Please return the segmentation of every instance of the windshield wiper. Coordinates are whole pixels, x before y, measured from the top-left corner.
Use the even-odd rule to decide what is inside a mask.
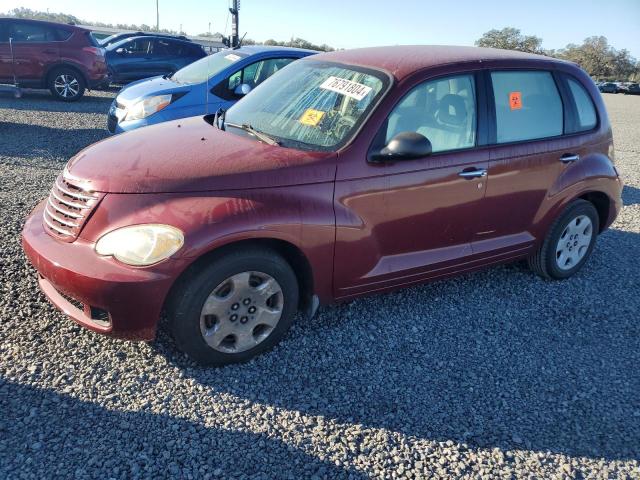
[[[251,134],[263,142],[273,146],[280,146],[280,142],[279,142],[267,134],[258,130],[254,128],[249,124],[237,124],[226,122],[222,124],[226,127],[226,126],[230,126],[236,128],[241,129]]]

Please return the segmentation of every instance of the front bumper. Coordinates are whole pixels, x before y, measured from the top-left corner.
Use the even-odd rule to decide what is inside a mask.
[[[176,275],[147,268],[135,268],[122,265],[111,259],[98,256],[95,252],[93,243],[78,239],[72,243],[61,242],[50,236],[41,225],[44,202],[35,208],[27,220],[22,235],[22,244],[27,257],[39,273],[39,281],[41,289],[53,304],[80,325],[100,333],[131,340],[150,340],[154,338],[165,298],[173,283]]]

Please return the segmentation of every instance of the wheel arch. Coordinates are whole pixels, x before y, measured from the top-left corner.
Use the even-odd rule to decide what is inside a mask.
[[[312,312],[316,305],[314,301],[314,288],[313,271],[310,261],[299,247],[288,241],[277,238],[266,237],[262,238],[254,238],[231,241],[222,245],[218,245],[197,257],[185,268],[174,282],[165,298],[163,311],[166,311],[167,305],[176,290],[182,286],[184,281],[193,274],[212,262],[229,252],[251,247],[261,247],[272,251],[280,255],[292,268],[298,281],[300,295],[298,309],[307,312]]]
[[[583,199],[593,204],[598,214],[599,224],[599,233],[603,232],[607,227],[609,219],[610,209],[612,201],[606,193],[599,191],[590,191],[579,196],[577,199]]]
[[[86,75],[81,68],[71,63],[65,62],[61,62],[51,65],[48,69],[44,77],[45,85],[43,86],[48,87],[51,76],[55,71],[62,68],[66,68],[71,69],[77,72],[82,78],[84,82],[86,87],[88,88],[88,79]]]

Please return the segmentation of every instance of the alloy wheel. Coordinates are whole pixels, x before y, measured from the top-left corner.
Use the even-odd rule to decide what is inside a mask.
[[[55,78],[54,83],[54,88],[58,94],[60,96],[64,98],[71,98],[77,96],[79,92],[80,88],[79,82],[74,76],[67,74],[60,74]]]

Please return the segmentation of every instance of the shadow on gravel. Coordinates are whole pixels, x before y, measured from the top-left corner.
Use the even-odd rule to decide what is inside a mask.
[[[217,392],[227,392],[250,401],[334,419],[339,422],[389,430],[429,440],[463,442],[472,447],[528,450],[607,459],[640,459],[640,350],[637,300],[628,296],[638,294],[637,260],[640,255],[640,234],[613,229],[603,234],[593,257],[580,274],[565,282],[542,281],[519,263],[399,292],[323,308],[313,321],[298,319],[285,344],[249,363],[218,369],[195,367],[169,348],[164,353],[195,380]]]
[[[9,122],[0,122],[0,157],[8,157],[19,158],[31,161],[51,160],[55,162],[65,162],[83,148],[108,136],[105,116],[105,129],[91,128],[92,129],[82,128],[75,129],[47,127],[38,125]]]
[[[622,195],[623,205],[628,206],[633,205],[640,204],[640,189],[626,184],[623,188]]]
[[[363,479],[367,477],[356,471],[342,469],[265,435],[207,427],[187,420],[145,411],[127,412],[108,409],[55,392],[13,383],[0,379],[0,458],[0,477],[17,479],[24,470],[36,478],[48,478],[67,475],[75,470],[75,478],[139,478],[162,472],[169,478],[201,478],[207,473],[218,478],[309,478],[314,472],[321,478],[342,478]],[[57,465],[63,465],[63,472],[56,473]],[[140,435],[140,431],[146,431],[148,435]],[[41,432],[47,432],[46,438]]]
[[[81,113],[102,113],[106,114],[112,102],[115,95],[99,96],[86,95],[76,102],[64,102],[56,100],[46,91],[42,92],[38,91],[25,93],[21,98],[17,99],[12,96],[5,94],[0,94],[0,109],[5,109],[21,111],[32,111],[55,112],[70,113],[68,112]],[[120,89],[109,90],[109,93],[116,93]]]

